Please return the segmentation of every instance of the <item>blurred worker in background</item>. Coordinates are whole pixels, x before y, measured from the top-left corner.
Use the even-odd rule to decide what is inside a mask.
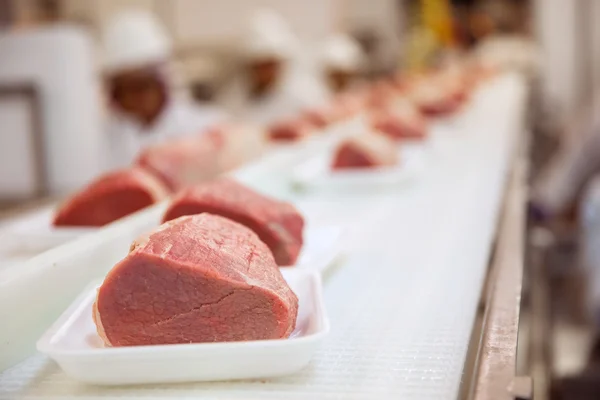
[[[511,8],[504,2],[493,1],[484,3],[481,7],[476,9],[472,14],[472,30],[479,43],[476,49],[476,55],[481,62],[506,70],[512,70],[520,73],[531,82],[537,78],[541,70],[542,57],[541,50],[533,38],[526,34],[523,27],[519,25],[519,19],[516,10]]]
[[[325,44],[322,51],[322,58],[324,73],[328,89],[333,94],[341,93],[350,89],[360,75],[364,57],[360,45],[351,37],[347,35],[339,34],[328,39]]]
[[[512,1],[487,1],[476,7],[470,14],[471,25],[470,30],[477,43],[474,54],[477,62],[499,70],[516,72],[524,78],[528,86],[529,104],[527,111],[527,123],[533,137],[530,156],[532,161],[531,170],[532,176],[536,176],[541,167],[546,163],[557,145],[557,132],[560,126],[554,104],[546,94],[543,82],[543,51],[532,35],[528,31],[524,16],[526,12],[521,5]]]
[[[554,247],[564,246],[560,237],[571,237],[575,244],[572,256],[563,267],[565,277],[571,281],[570,287],[575,289],[562,294],[567,302],[575,300],[574,308],[570,309],[569,319],[574,313],[578,324],[584,323],[591,331],[591,344],[589,348],[588,359],[581,371],[563,378],[556,386],[556,391],[565,393],[563,399],[581,397],[568,397],[566,393],[587,393],[591,396],[586,398],[597,398],[600,386],[600,116],[600,103],[596,101],[570,124],[569,129],[579,134],[578,140],[564,140],[559,150],[534,186],[532,202],[533,215],[537,220],[551,229],[556,243]]]
[[[225,119],[224,113],[209,106],[197,107],[184,95],[175,94],[172,74],[169,65],[172,50],[169,38],[153,15],[143,11],[131,10],[119,13],[107,23],[103,30],[104,76],[108,92],[111,113],[109,121],[107,167],[112,168],[122,167],[130,164],[141,149],[147,146],[178,135],[195,134]]]
[[[572,135],[578,137],[578,140],[564,140],[561,147],[543,171],[533,190],[533,202],[535,214],[540,218],[547,219],[567,214],[572,214],[577,207],[578,197],[582,192],[587,184],[600,170],[600,120],[598,116],[599,105],[592,105],[589,109],[577,116],[567,128],[572,131]]]
[[[224,95],[224,102],[229,105],[233,112],[243,120],[264,125],[268,125],[280,119],[294,116],[304,109],[320,104],[327,99],[327,93],[315,74],[308,70],[300,60],[302,54],[299,41],[286,21],[277,13],[268,9],[260,9],[252,15],[247,33],[243,39],[243,74],[235,79]]]

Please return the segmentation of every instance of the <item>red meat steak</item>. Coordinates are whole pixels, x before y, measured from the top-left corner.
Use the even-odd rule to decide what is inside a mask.
[[[390,104],[389,109],[374,111],[371,114],[371,123],[373,128],[385,134],[394,140],[413,139],[423,139],[427,134],[427,124],[425,118],[413,104],[403,100],[398,100]]]
[[[145,148],[139,155],[135,163],[161,179],[166,186],[175,191],[190,185],[206,181],[215,177],[219,173],[218,156],[224,145],[224,136],[218,129],[212,129],[199,135],[180,138],[168,141]]]
[[[269,132],[269,137],[271,141],[282,142],[293,142],[301,140],[308,136],[312,133],[312,128],[309,122],[300,118],[286,121],[279,122],[270,127]]]
[[[132,168],[117,171],[104,175],[97,179],[63,203],[58,210],[53,221],[54,226],[102,226],[149,206],[169,196],[169,191],[159,180],[149,173],[139,168]]]
[[[324,109],[310,109],[304,112],[304,117],[307,122],[312,126],[318,129],[324,128],[332,121],[333,117],[331,111],[323,108]]]
[[[93,314],[99,335],[109,346],[125,346],[276,339],[288,337],[295,328],[298,306],[298,299],[283,278],[269,250],[250,229],[220,216],[204,214],[182,217],[162,225],[148,235],[139,239],[132,245],[130,253],[109,272],[98,292]]]
[[[335,153],[332,164],[333,169],[373,168],[394,165],[398,163],[398,152],[395,143],[390,139],[380,134],[363,134],[343,141],[338,147]]]
[[[441,116],[447,116],[457,111],[461,104],[461,100],[453,97],[455,95],[443,87],[443,85],[436,86],[434,82],[419,83],[413,90],[411,96],[415,103],[425,115],[434,117]]]
[[[348,92],[337,96],[332,106],[336,119],[340,120],[346,118],[348,118],[361,111],[366,105],[367,100],[365,94],[360,92],[349,93]]]
[[[209,213],[223,216],[242,224],[253,230],[259,237],[271,250],[278,265],[294,265],[303,244],[302,234],[304,223],[302,216],[291,204],[279,201],[262,195],[230,179],[223,178],[204,184],[188,188],[182,191],[176,196],[164,215],[163,221],[168,221],[186,215]]]

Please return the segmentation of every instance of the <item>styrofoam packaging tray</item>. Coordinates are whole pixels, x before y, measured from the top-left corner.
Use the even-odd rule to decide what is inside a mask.
[[[331,169],[332,153],[328,152],[313,157],[294,168],[292,175],[292,183],[299,188],[336,190],[343,189],[361,189],[367,187],[377,187],[386,188],[414,181],[422,171],[425,165],[425,156],[427,144],[418,145],[412,144],[399,149],[399,162],[398,166],[377,168],[360,171],[335,171]]]
[[[92,308],[100,282],[96,282],[84,291],[37,343],[38,350],[54,359],[68,376],[84,382],[108,385],[226,380],[273,377],[291,374],[307,365],[317,347],[330,329],[322,296],[321,280],[318,273],[300,269],[282,269],[282,274],[299,299],[299,308],[296,328],[289,339],[275,340],[125,347],[105,347],[97,332],[92,317]]]
[[[85,234],[92,232],[97,231],[97,228],[58,228],[52,226],[52,220],[54,212],[54,206],[49,206],[41,210],[30,213],[24,215],[8,221],[0,225],[0,258],[5,262],[12,260],[24,260],[75,239]]]
[[[95,233],[87,235],[26,260],[0,262],[0,319],[11,322],[0,330],[0,371],[34,352],[35,341],[56,317],[91,280],[103,277],[113,265],[127,255],[132,241],[158,226],[169,202],[163,202],[116,222]],[[305,215],[307,223],[304,234],[305,243],[299,259],[303,269],[314,268],[321,273],[338,258],[343,249],[342,229],[334,226],[319,226],[309,215]]]
[[[268,153],[265,157],[258,159],[242,168],[229,172],[229,176],[264,194],[284,200],[291,200],[289,188],[289,183],[294,167],[305,161],[317,152],[332,148],[342,139],[369,129],[362,113],[351,118],[332,125],[321,134],[315,135],[309,139],[298,143],[292,146],[281,146]],[[279,173],[273,174],[273,170]]]
[[[335,226],[319,226],[305,229],[304,239],[304,243],[296,264],[297,267],[314,270],[323,273],[342,255],[344,235],[342,228]]]
[[[113,265],[126,256],[133,240],[154,227],[166,208],[167,203],[161,203],[146,210],[134,214],[91,234],[83,236],[73,241],[44,252],[18,264],[8,265],[0,269],[0,319],[9,322],[0,329],[0,370],[12,365],[35,351],[35,342],[46,329],[91,280],[101,278],[108,272]]]

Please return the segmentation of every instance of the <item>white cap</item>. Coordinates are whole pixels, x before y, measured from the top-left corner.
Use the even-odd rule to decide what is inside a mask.
[[[131,10],[118,13],[105,24],[102,34],[104,53],[104,61],[103,65],[105,70],[111,72],[129,69],[160,62],[168,59],[171,53],[171,41],[160,24],[151,13],[140,10]]]
[[[360,68],[361,64],[363,61],[363,53],[358,43],[350,37],[342,34],[338,34],[328,39],[325,44],[322,51],[322,59],[325,66],[348,71],[354,71]]]
[[[296,38],[291,28],[282,16],[274,11],[269,9],[261,9],[252,14],[244,40],[244,53],[247,58],[252,59],[260,59],[271,58],[284,59],[290,56],[296,45]]]

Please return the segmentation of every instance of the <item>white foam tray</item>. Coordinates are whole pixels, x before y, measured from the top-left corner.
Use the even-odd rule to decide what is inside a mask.
[[[0,225],[0,264],[9,265],[15,262],[21,262],[26,260],[45,251],[75,239],[85,234],[98,230],[93,228],[56,228],[52,226],[52,219],[54,212],[55,206],[53,205],[41,209],[7,221]]]
[[[12,322],[8,328],[0,330],[0,351],[5,357],[0,358],[0,368],[7,365],[31,352],[33,343],[46,323],[71,301],[75,295],[89,280],[101,277],[115,264],[126,255],[133,240],[158,226],[167,204],[163,203],[137,213],[98,232],[54,249],[16,265],[10,264],[0,271],[0,315]],[[342,255],[344,250],[344,231],[338,226],[322,226],[308,218],[304,232],[305,243],[296,264],[297,268],[312,269],[322,273]]]
[[[324,289],[325,302],[331,323],[331,332],[317,351],[308,367],[293,375],[270,380],[106,388],[85,386],[67,376],[46,356],[36,356],[0,374],[0,398],[21,399],[172,399],[176,398],[269,400],[298,399],[403,399],[407,400],[456,399],[463,374],[464,362],[492,243],[506,175],[510,163],[513,143],[521,131],[526,94],[523,83],[517,76],[505,76],[490,84],[478,94],[462,120],[447,129],[454,138],[435,153],[419,184],[409,190],[308,197],[290,190],[288,172],[292,170],[295,161],[270,169],[263,165],[264,175],[253,172],[254,185],[293,198],[318,223],[340,226],[350,233],[344,263],[328,274]],[[93,269],[97,261],[85,255],[87,242],[84,238],[71,248],[80,265]],[[39,291],[40,298],[48,298],[50,286],[54,295],[66,286],[63,282],[29,286],[31,291]],[[0,320],[7,321],[6,315],[0,310]],[[0,299],[5,288],[0,285]]]
[[[417,180],[424,168],[427,148],[425,142],[420,146],[412,144],[398,149],[400,163],[396,166],[376,168],[363,170],[331,170],[332,152],[328,151],[323,154],[312,157],[295,168],[292,174],[292,181],[295,186],[301,189],[336,190],[363,190],[371,188],[391,188],[403,184],[408,184]]]
[[[296,263],[297,267],[312,270],[323,273],[337,261],[344,254],[344,230],[338,226],[327,226],[309,227],[305,229],[304,238],[304,243]]]
[[[76,239],[86,234],[98,231],[98,228],[57,228],[52,226],[52,220],[57,205],[50,205],[4,222],[0,224],[0,269],[20,264],[41,253]],[[292,145],[278,147],[265,156],[267,163],[264,159],[253,163],[242,170],[236,171],[232,174],[235,178],[252,186],[256,181],[256,177],[264,173],[263,168],[264,164],[273,165],[282,161],[286,163],[293,159],[297,160],[302,159],[303,155],[313,149],[329,145],[351,132],[361,129],[364,123],[364,118],[359,114],[358,116],[331,126],[303,142]],[[280,198],[282,193],[270,193],[266,190],[264,194],[270,194]]]
[[[316,348],[330,330],[323,302],[320,275],[307,269],[286,268],[281,272],[299,300],[298,316],[295,330],[288,339],[238,342],[106,348],[97,332],[92,317],[92,309],[100,282],[90,285],[42,337],[37,344],[38,350],[54,359],[69,376],[83,382],[106,385],[226,380],[275,377],[294,373],[308,364]]]

